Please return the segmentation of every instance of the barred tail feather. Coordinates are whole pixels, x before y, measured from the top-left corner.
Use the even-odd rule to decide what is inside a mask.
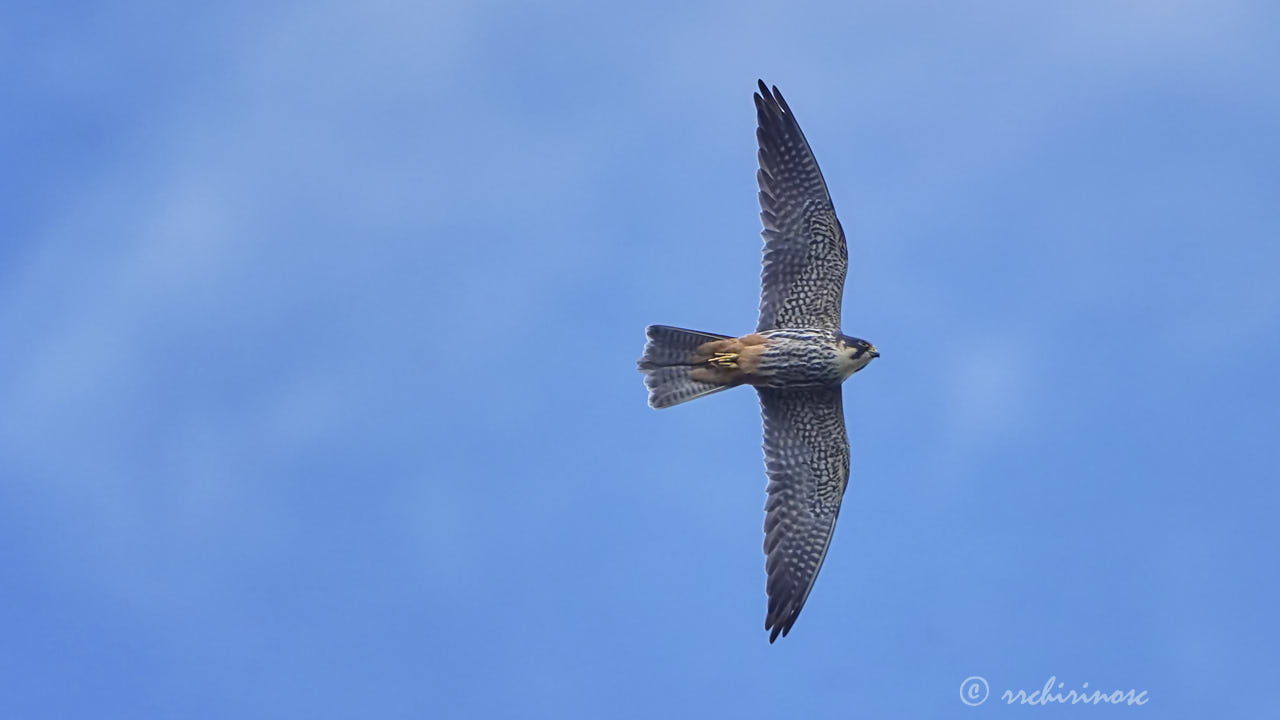
[[[707,342],[726,339],[730,336],[702,332],[666,326],[654,325],[646,329],[647,341],[643,355],[638,364],[638,369],[645,374],[645,383],[649,390],[649,405],[655,408],[665,408],[726,389],[732,385],[695,380],[690,376],[700,361],[697,357],[697,348]]]
[[[645,371],[645,381],[649,391],[649,405],[654,408],[666,408],[727,389],[729,385],[704,382],[695,380],[690,377],[693,368],[688,366],[670,366]]]

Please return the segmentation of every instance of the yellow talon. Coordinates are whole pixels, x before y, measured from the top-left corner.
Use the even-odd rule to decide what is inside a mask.
[[[718,367],[730,369],[734,369],[738,367],[738,353],[721,352],[717,352],[707,362]]]

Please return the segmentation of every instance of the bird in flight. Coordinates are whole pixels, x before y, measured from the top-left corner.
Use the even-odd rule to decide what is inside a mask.
[[[761,80],[756,94],[759,198],[763,228],[762,291],[756,332],[735,337],[660,325],[646,328],[647,342],[637,368],[644,374],[651,407],[665,408],[743,384],[756,387],[762,409],[765,465],[768,478],[764,543],[768,600],[765,627],[771,643],[789,632],[806,602],[826,555],[849,476],[850,454],[842,406],[842,382],[880,355],[872,343],[841,333],[841,306],[848,261],[846,241],[816,159],[789,106],[775,85],[771,90]]]

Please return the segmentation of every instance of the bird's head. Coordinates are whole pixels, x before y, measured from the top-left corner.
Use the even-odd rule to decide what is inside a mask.
[[[873,359],[880,356],[875,346],[869,342],[858,338],[842,335],[840,341],[840,350],[844,366],[844,378],[849,376],[865,367]]]

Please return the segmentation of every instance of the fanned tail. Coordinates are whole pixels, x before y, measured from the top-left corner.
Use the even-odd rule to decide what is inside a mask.
[[[649,405],[654,408],[665,408],[726,389],[734,385],[692,379],[696,365],[704,363],[706,358],[698,358],[697,349],[705,343],[731,338],[728,336],[654,324],[646,329],[647,341],[643,355],[638,364],[638,368],[645,376],[645,383],[649,390]]]

